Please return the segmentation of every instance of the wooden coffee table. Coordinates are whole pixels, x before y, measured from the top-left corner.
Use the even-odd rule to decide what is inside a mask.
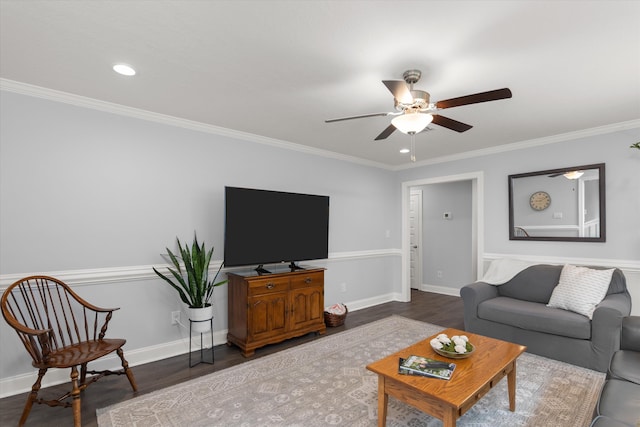
[[[423,411],[443,421],[444,427],[455,427],[457,419],[470,409],[473,405],[504,377],[508,378],[509,409],[515,412],[516,369],[516,359],[526,350],[525,346],[515,344],[454,329],[447,329],[441,332],[450,337],[456,335],[466,335],[475,347],[475,351],[468,359],[448,359],[435,353],[429,343],[436,335],[368,365],[367,369],[378,374],[378,426],[386,426],[388,396],[390,395]],[[398,361],[400,357],[406,358],[411,355],[416,355],[456,363],[456,368],[450,380],[398,374]]]

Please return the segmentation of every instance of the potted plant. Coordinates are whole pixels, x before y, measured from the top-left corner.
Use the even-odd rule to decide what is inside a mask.
[[[193,322],[192,329],[197,332],[206,332],[209,328],[209,323],[204,321],[213,319],[213,307],[210,301],[213,295],[214,287],[226,284],[227,280],[215,282],[222,268],[222,263],[213,279],[209,280],[209,265],[215,248],[206,251],[204,242],[200,245],[197,240],[197,236],[195,234],[191,249],[187,245],[183,246],[177,237],[179,258],[166,248],[174,268],[168,267],[169,271],[173,277],[168,277],[160,272],[154,267],[153,271],[177,291],[181,299],[189,308],[189,317]]]

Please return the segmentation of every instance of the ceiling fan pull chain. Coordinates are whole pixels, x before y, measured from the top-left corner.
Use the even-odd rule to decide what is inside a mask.
[[[410,157],[412,162],[414,162],[416,161],[415,150],[415,133],[411,133],[410,138],[411,136],[411,152]]]

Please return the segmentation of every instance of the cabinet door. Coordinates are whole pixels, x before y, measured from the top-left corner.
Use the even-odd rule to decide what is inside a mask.
[[[323,290],[323,286],[312,286],[304,288],[298,288],[291,291],[291,330],[301,329],[324,322],[323,305],[324,305]]]
[[[276,292],[273,293],[250,297],[248,301],[249,333],[250,340],[258,340],[282,334],[286,331],[287,327],[288,292]]]

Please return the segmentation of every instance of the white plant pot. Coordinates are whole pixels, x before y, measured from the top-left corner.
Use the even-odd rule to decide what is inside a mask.
[[[212,319],[214,313],[213,309],[213,305],[202,308],[194,308],[190,307],[188,308],[189,314],[189,318],[191,322],[191,331],[198,333],[204,333],[210,331],[211,327],[210,319]]]

